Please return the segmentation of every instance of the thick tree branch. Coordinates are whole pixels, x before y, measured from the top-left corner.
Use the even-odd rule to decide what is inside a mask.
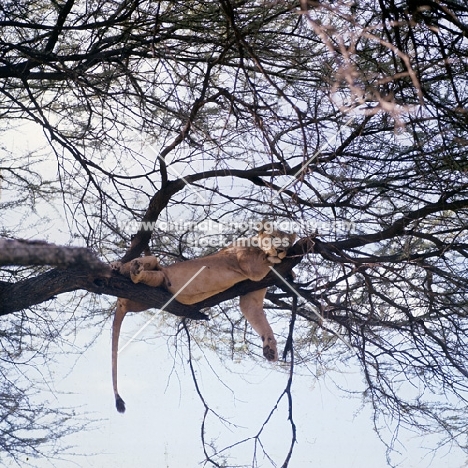
[[[70,257],[59,257],[60,261],[47,261],[40,255],[47,255],[63,248],[40,243],[31,245],[18,241],[7,241],[2,242],[19,242],[19,247],[25,249],[25,257],[21,261],[19,251],[7,261],[0,258],[0,264],[57,264],[81,265],[85,262],[88,266],[84,268],[70,268],[62,270],[53,270],[39,276],[16,283],[0,283],[0,314],[5,314],[24,309],[48,300],[59,294],[81,289],[98,294],[106,294],[148,303],[148,307],[163,308],[167,311],[176,315],[196,319],[203,319],[207,317],[200,310],[265,287],[281,284],[277,276],[272,273],[259,282],[244,281],[221,293],[193,306],[185,306],[174,300],[168,303],[172,296],[165,290],[158,288],[152,288],[141,284],[135,285],[128,279],[114,273],[110,275],[108,271],[93,271],[96,267],[104,265],[93,257],[84,249],[70,249]],[[285,278],[295,265],[299,263],[304,255],[312,252],[321,254],[324,258],[341,262],[346,258],[342,250],[360,246],[404,234],[404,229],[412,220],[419,219],[437,211],[464,208],[468,205],[468,201],[462,200],[450,203],[435,203],[409,213],[398,220],[391,226],[379,233],[351,238],[347,240],[329,243],[308,238],[301,239],[289,250],[287,258],[274,269]],[[148,209],[146,220],[156,220],[158,215],[172,195],[184,187],[184,182],[180,180],[168,183],[166,190],[157,192]],[[150,231],[140,230],[139,244],[147,237],[151,235]]]
[[[263,280],[259,282],[245,281],[236,285],[228,290],[193,306],[185,306],[172,299],[172,295],[163,289],[151,287],[141,284],[134,284],[130,279],[109,270],[94,271],[90,268],[84,267],[72,267],[65,269],[54,269],[38,276],[14,283],[6,282],[0,282],[0,315],[16,312],[52,299],[59,294],[79,290],[84,290],[98,294],[105,294],[117,297],[122,297],[149,304],[148,308],[162,308],[172,314],[198,320],[206,319],[206,315],[200,312],[201,309],[212,306],[246,293],[279,283],[276,275],[270,274]],[[286,259],[276,268],[277,272],[284,276],[298,263],[311,245],[310,241],[306,239],[296,244],[291,250],[292,256]]]
[[[105,294],[117,297],[122,297],[149,304],[148,308],[154,307],[161,308],[165,305],[165,310],[175,315],[196,319],[206,319],[205,315],[199,312],[197,308],[184,306],[173,300],[168,304],[172,297],[170,293],[160,288],[154,288],[140,284],[135,284],[129,279],[115,273],[110,276],[106,276],[100,273],[94,273],[85,268],[69,268],[65,269],[54,269],[38,276],[14,283],[6,282],[0,282],[0,316],[21,310],[48,301],[63,293],[79,290],[84,290],[98,294]]]
[[[148,247],[149,240],[151,240],[152,230],[146,229],[143,223],[149,223],[154,222],[158,219],[159,215],[169,202],[173,195],[184,188],[186,184],[182,178],[174,181],[170,181],[152,197],[142,221],[142,226],[133,238],[129,249],[121,260],[124,263],[128,262],[137,257]]]
[[[3,240],[0,246],[15,245],[19,249],[4,249],[0,260],[0,264],[35,264],[74,265],[87,264],[86,268],[69,268],[65,270],[53,270],[39,276],[16,283],[0,283],[0,314],[5,314],[20,310],[45,301],[61,293],[82,289],[99,294],[106,294],[135,300],[148,303],[148,307],[162,308],[176,315],[197,319],[205,319],[204,315],[199,312],[202,308],[210,307],[243,294],[279,283],[278,277],[271,273],[260,282],[244,281],[221,293],[191,307],[180,304],[176,301],[165,304],[171,299],[171,295],[162,289],[133,284],[130,280],[102,270],[92,273],[95,268],[104,265],[83,249],[69,249],[69,253],[65,255],[62,248],[45,244],[31,244],[19,241]],[[378,233],[350,238],[346,240],[329,243],[305,238],[296,243],[288,252],[289,256],[275,268],[280,275],[287,276],[293,267],[299,263],[304,255],[313,251],[330,260],[342,262],[348,257],[342,251],[405,234],[405,228],[413,221],[442,210],[457,210],[468,206],[468,199],[449,203],[444,201],[428,205],[407,214],[398,220],[393,225]],[[185,183],[182,179],[167,183],[165,190],[161,190],[153,197],[144,220],[154,222],[173,194],[182,189]],[[152,232],[141,229],[132,242],[132,247],[124,258],[135,255],[150,238]],[[50,253],[62,251],[55,260],[46,258]]]
[[[98,259],[89,249],[76,247],[65,247],[41,241],[32,241],[12,239],[0,239],[0,265],[21,265],[28,266],[37,265],[42,266],[47,265],[63,267],[72,267],[85,266],[92,270],[109,271],[109,266]]]

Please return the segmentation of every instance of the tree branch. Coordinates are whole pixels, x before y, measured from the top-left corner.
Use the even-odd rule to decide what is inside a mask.
[[[89,249],[76,247],[67,247],[59,246],[42,241],[32,241],[13,239],[0,239],[0,265],[22,265],[26,266],[37,265],[43,266],[50,265],[64,267],[71,267],[86,266],[91,270],[111,271],[109,266],[98,259]]]
[[[25,309],[52,299],[60,294],[80,290],[84,290],[94,293],[126,298],[147,304],[149,308],[163,309],[172,314],[198,320],[204,320],[208,317],[199,310],[213,306],[230,299],[278,283],[277,275],[270,274],[260,282],[246,281],[239,283],[228,290],[192,306],[188,306],[178,303],[169,292],[161,288],[156,288],[141,284],[135,284],[129,279],[111,270],[94,257],[89,265],[96,263],[107,268],[97,270],[87,266],[71,267],[64,269],[54,269],[42,274],[16,283],[0,282],[0,315],[4,315]],[[279,274],[286,276],[291,269],[301,260],[311,245],[309,239],[303,239],[290,250],[292,256],[284,260],[276,269]],[[45,245],[51,249],[61,249],[60,256],[67,250],[73,252],[87,249],[79,249]],[[35,264],[39,263],[39,254],[36,253]],[[46,248],[45,255],[51,254]],[[41,242],[40,249],[45,246]],[[42,264],[48,263],[44,260]]]
[[[185,306],[172,299],[172,295],[161,288],[155,288],[141,284],[134,284],[131,280],[113,272],[110,276],[106,276],[101,273],[94,273],[87,268],[68,268],[66,269],[54,269],[38,276],[14,283],[6,282],[0,282],[0,315],[4,315],[25,309],[38,304],[54,299],[57,295],[78,290],[84,290],[94,293],[126,298],[147,304],[149,308],[161,308],[175,315],[187,317],[192,319],[203,320],[207,318],[203,313],[199,312],[198,308]]]

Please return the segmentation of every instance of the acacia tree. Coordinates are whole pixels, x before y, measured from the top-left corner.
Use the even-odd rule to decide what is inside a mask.
[[[0,50],[1,106],[5,129],[29,121],[42,128],[55,161],[58,181],[44,181],[27,155],[2,158],[4,237],[22,238],[21,230],[12,231],[8,210],[31,206],[39,199],[56,202],[52,192],[59,190],[65,211],[72,215],[69,232],[103,261],[135,259],[148,247],[165,261],[183,260],[212,251],[265,218],[294,229],[301,237],[279,269],[260,283],[244,283],[193,308],[172,302],[166,310],[181,316],[204,320],[202,310],[260,286],[276,286],[267,295],[274,312],[284,321],[294,318],[284,337],[292,363],[316,360],[319,351],[334,359],[358,359],[378,427],[383,417],[422,431],[440,431],[446,439],[465,448],[466,411],[458,406],[466,400],[467,208],[467,6],[457,0],[432,1],[356,0],[352,3],[291,1],[267,3],[245,1],[125,2],[69,0],[49,7],[38,1],[0,5]],[[29,315],[25,311],[61,293],[82,289],[95,293],[147,300],[149,306],[160,307],[169,299],[165,291],[132,284],[81,252],[74,258],[21,255],[14,244],[15,259],[0,253],[4,265],[60,265],[46,271],[8,267],[0,284],[0,311],[5,321]],[[406,382],[416,381],[422,390],[408,397]],[[229,334],[242,336],[242,325],[231,320]],[[284,279],[295,266],[295,285]],[[214,465],[221,462],[207,450],[206,457]]]

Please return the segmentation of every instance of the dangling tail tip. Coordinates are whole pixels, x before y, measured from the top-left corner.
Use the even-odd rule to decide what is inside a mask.
[[[126,409],[125,407],[125,403],[122,398],[118,395],[116,397],[116,408],[119,413],[124,413]]]

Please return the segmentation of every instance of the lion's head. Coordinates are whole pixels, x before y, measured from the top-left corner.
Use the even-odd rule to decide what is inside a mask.
[[[256,237],[258,245],[257,246],[267,254],[268,260],[272,263],[280,263],[282,259],[286,257],[288,249],[292,246],[296,238],[296,233],[287,233],[274,228],[271,223],[263,223],[263,226]]]

